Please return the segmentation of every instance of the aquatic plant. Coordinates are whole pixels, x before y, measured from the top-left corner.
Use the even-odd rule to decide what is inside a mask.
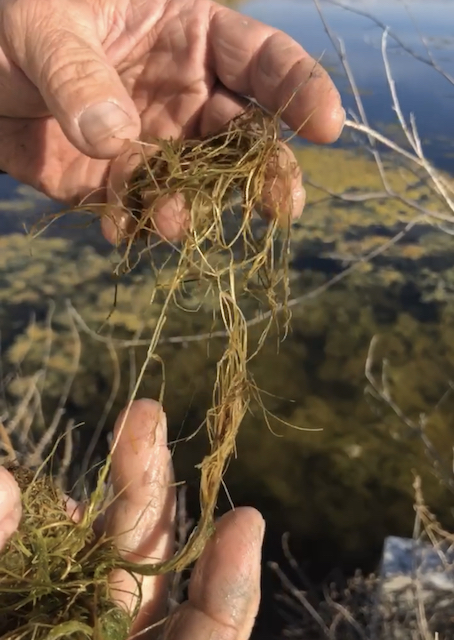
[[[113,569],[124,569],[132,574],[155,575],[183,570],[198,558],[213,531],[215,507],[226,467],[234,451],[238,431],[252,398],[260,396],[249,371],[249,363],[259,352],[278,311],[285,310],[288,297],[287,264],[290,220],[292,213],[291,189],[279,174],[284,160],[284,175],[292,171],[290,158],[279,140],[278,115],[273,119],[254,105],[227,126],[225,131],[202,140],[168,141],[156,140],[157,152],[150,157],[144,155],[125,192],[119,195],[134,223],[126,233],[125,244],[118,267],[129,272],[135,265],[132,256],[141,237],[145,242],[135,260],[148,256],[156,279],[148,303],[158,307],[151,337],[118,434],[118,439],[150,361],[162,363],[164,391],[165,367],[158,350],[162,332],[171,306],[183,307],[186,282],[194,277],[204,289],[203,297],[214,297],[213,311],[220,317],[228,338],[225,349],[218,360],[211,405],[202,424],[208,433],[209,449],[200,464],[200,519],[186,544],[169,561],[138,565],[123,559],[110,540],[95,537],[93,527],[105,504],[105,490],[117,439],[99,472],[94,490],[80,522],[74,522],[51,478],[43,479],[15,464],[14,454],[10,468],[21,483],[24,513],[20,526],[0,556],[0,593],[2,600],[0,638],[11,640],[50,640],[64,636],[113,640],[126,638],[134,612],[127,617],[113,602],[108,589],[108,576]],[[158,209],[172,198],[180,200],[188,214],[179,244],[165,240],[154,225]],[[246,320],[239,300],[253,289],[262,304],[266,303],[271,315],[256,344],[249,343]],[[275,215],[257,233],[252,217],[259,211],[265,216],[271,209]],[[164,261],[157,250],[162,244],[172,251]],[[226,230],[226,215],[237,224]],[[277,242],[279,230],[283,238]]]

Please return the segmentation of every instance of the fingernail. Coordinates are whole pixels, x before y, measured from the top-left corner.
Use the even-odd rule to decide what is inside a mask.
[[[110,137],[115,137],[122,140],[133,139],[136,135],[136,125],[132,122],[131,117],[116,104],[112,102],[104,102],[92,106],[85,110],[81,115],[79,119],[79,127],[86,141],[91,145],[96,145],[100,142]]]

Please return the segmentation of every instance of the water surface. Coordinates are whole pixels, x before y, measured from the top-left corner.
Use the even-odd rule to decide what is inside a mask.
[[[423,64],[397,46],[389,35],[389,60],[404,114],[414,113],[421,136],[426,142],[427,154],[445,168],[454,172],[454,120],[453,111],[454,89],[433,67]],[[371,20],[327,2],[321,2],[322,13],[335,38],[340,38],[344,44],[349,64],[361,93],[370,124],[395,123],[396,119],[386,78],[381,50],[382,29]],[[402,40],[405,45],[419,56],[430,59],[423,38],[435,61],[454,79],[454,6],[448,1],[433,1],[417,0],[406,4],[395,0],[382,1],[351,2],[352,7],[369,13],[383,23]],[[335,80],[341,91],[346,107],[357,111],[350,89],[333,46],[314,3],[306,0],[257,0],[239,5],[246,14],[282,30],[289,34],[329,68],[336,67]]]

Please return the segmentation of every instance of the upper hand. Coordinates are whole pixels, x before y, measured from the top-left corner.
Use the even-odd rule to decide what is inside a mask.
[[[318,143],[333,142],[341,132],[344,116],[338,93],[326,72],[289,36],[209,0],[27,0],[3,0],[0,4],[0,117],[0,166],[14,177],[37,188],[56,200],[76,202],[97,190],[97,199],[104,200],[112,159],[127,149],[127,142],[143,136],[164,137],[199,136],[222,126],[244,108],[243,96],[251,96],[273,113],[295,94],[283,115],[284,120],[294,131],[307,121],[300,134]]]

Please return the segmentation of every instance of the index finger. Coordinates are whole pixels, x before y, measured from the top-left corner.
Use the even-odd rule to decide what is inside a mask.
[[[282,32],[237,12],[213,3],[209,37],[211,58],[214,62],[215,71],[220,81],[233,92],[255,98],[259,104],[274,113],[285,106],[282,117],[288,126],[310,141],[318,143],[335,142],[342,131],[345,117],[339,93],[326,71],[291,37]]]

